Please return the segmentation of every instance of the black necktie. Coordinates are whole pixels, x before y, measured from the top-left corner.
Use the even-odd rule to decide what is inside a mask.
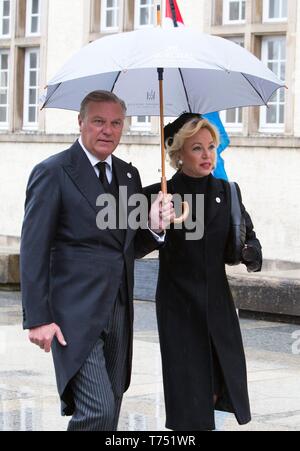
[[[99,162],[96,166],[98,167],[99,171],[99,178],[102,184],[104,189],[106,192],[110,190],[110,185],[107,178],[106,171],[106,162]]]

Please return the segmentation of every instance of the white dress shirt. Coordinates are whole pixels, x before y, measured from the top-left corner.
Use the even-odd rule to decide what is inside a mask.
[[[106,174],[108,182],[111,183],[112,179],[112,156],[110,155],[104,160],[99,159],[94,155],[86,149],[82,141],[81,135],[78,141],[94,169],[97,176],[99,179],[99,170],[97,166],[98,163],[103,162],[107,163],[106,166]]]

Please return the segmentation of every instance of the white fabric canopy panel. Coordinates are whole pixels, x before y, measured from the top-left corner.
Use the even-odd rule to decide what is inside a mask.
[[[126,102],[129,116],[145,115],[160,116],[159,99],[158,68],[164,68],[164,107],[166,116],[177,116],[186,111],[202,114],[236,107],[266,105],[268,101],[276,90],[284,86],[284,82],[280,80],[259,60],[246,50],[232,42],[184,28],[162,29],[158,27],[113,35],[97,40],[83,48],[68,61],[49,83],[43,106],[49,108],[59,108],[79,111],[81,102],[88,93],[97,89],[112,91]]]

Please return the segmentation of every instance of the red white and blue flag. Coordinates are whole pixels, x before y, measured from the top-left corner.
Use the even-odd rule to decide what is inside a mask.
[[[220,136],[220,145],[218,149],[218,157],[217,166],[214,172],[214,176],[221,179],[228,180],[225,168],[225,164],[221,154],[228,146],[230,144],[230,140],[228,135],[223,125],[218,112],[202,115],[213,124],[218,129]],[[184,26],[183,18],[182,17],[176,0],[166,0],[166,16],[164,20],[164,26],[168,27],[169,26],[177,27]]]

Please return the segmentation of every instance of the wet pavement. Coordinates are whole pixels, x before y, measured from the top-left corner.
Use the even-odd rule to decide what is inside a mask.
[[[300,431],[300,326],[251,320],[241,320],[248,365],[249,389],[253,420],[250,424],[242,427],[238,426],[233,415],[216,412],[216,421],[218,430],[250,431]],[[60,417],[60,406],[56,391],[55,379],[51,356],[45,354],[28,342],[27,333],[22,330],[21,317],[20,294],[0,292],[0,431],[58,431],[66,429],[69,419]],[[164,431],[164,408],[160,356],[155,317],[155,305],[150,302],[136,302],[133,376],[131,387],[125,396],[120,421],[120,431]]]

